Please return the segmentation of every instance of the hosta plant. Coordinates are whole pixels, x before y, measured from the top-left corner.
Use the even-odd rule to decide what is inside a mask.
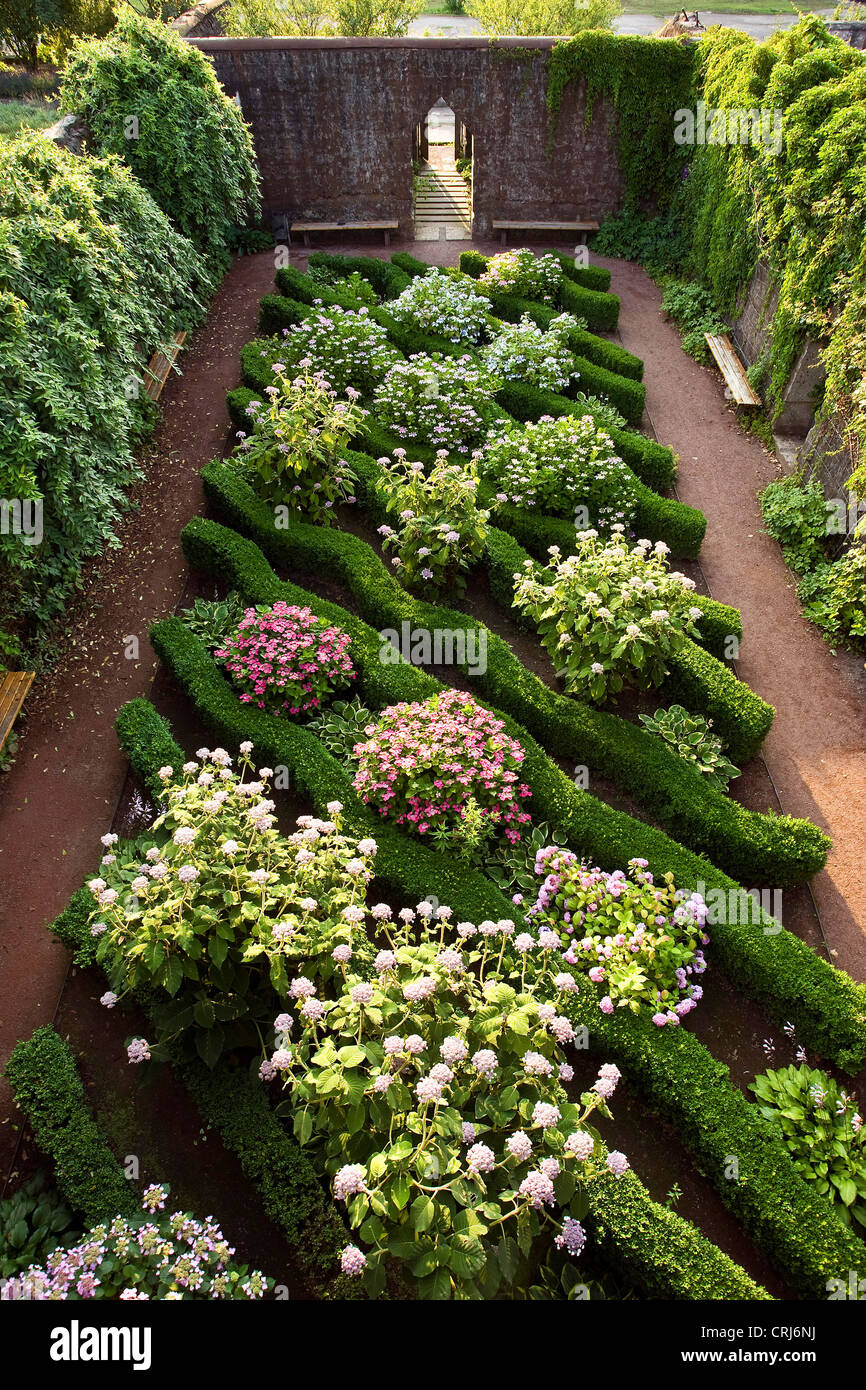
[[[667,568],[665,543],[641,539],[631,547],[613,526],[613,540],[601,540],[595,528],[576,533],[575,554],[561,559],[558,546],[550,547],[551,565],[544,571],[528,559],[522,572],[515,575],[514,606],[532,617],[567,691],[599,703],[628,684],[643,690],[661,683],[668,671],[667,660],[696,634],[701,610],[688,602],[695,582]]]
[[[377,716],[355,696],[351,701],[335,700],[311,718],[307,726],[316,735],[331,754],[344,764],[352,760],[354,747],[365,737],[365,727],[374,725]]]
[[[192,1029],[200,1056],[212,1066],[227,1046],[258,1043],[258,1023],[288,991],[287,964],[324,956],[326,974],[333,947],[349,938],[358,904],[363,903],[376,849],[374,840],[354,841],[340,834],[337,823],[304,816],[293,834],[284,837],[276,827],[275,804],[268,794],[271,768],[253,769],[251,744],[243,743],[237,771],[225,749],[203,749],[176,775],[170,766],[160,770],[166,808],[145,837],[126,843],[110,832],[101,838],[105,849],[99,875],[88,884],[94,900],[90,931],[96,939],[96,956],[110,982],[102,1004],[112,1008],[125,993],[145,990],[152,998],[157,1043],[135,1038],[127,1048],[131,1062],[146,1061],[160,1042]],[[329,815],[339,816],[339,803],[329,804]]]
[[[557,258],[549,254],[538,257],[527,248],[502,253],[491,257],[478,282],[489,288],[527,299],[551,304],[555,303],[559,286],[563,277],[563,269]]]
[[[493,396],[500,382],[467,355],[457,359],[438,354],[418,353],[391,368],[374,396],[374,412],[384,425],[403,439],[466,453],[483,439],[494,413]]]
[[[553,319],[546,330],[537,327],[530,317],[525,315],[518,324],[503,323],[492,342],[481,350],[480,358],[489,371],[506,381],[517,380],[538,388],[561,393],[580,376],[574,364],[574,356],[568,345],[568,335],[576,320],[566,314]]]
[[[226,643],[215,651],[216,658],[223,662],[241,701],[276,715],[295,715],[316,708],[337,688],[348,683],[355,675],[349,652],[351,638],[345,631],[318,618],[309,608],[278,601],[269,607],[248,608]]]
[[[55,1249],[41,1264],[33,1264],[17,1278],[2,1285],[2,1299],[59,1300],[122,1300],[259,1299],[272,1287],[265,1275],[234,1263],[235,1252],[211,1216],[202,1221],[187,1212],[163,1212],[169,1192],[168,1186],[155,1184],[143,1190],[142,1214],[136,1218],[119,1217],[89,1229],[75,1245]]]
[[[422,590],[430,597],[449,589],[465,587],[464,574],[484,555],[489,511],[479,507],[477,502],[478,480],[474,470],[449,463],[446,450],[438,450],[436,462],[426,473],[422,463],[408,461],[403,450],[397,450],[393,462],[386,457],[378,460],[383,469],[380,490],[395,526],[384,524],[379,527],[384,549],[395,551],[391,562],[402,582],[409,588]]]
[[[634,477],[616,453],[610,437],[590,416],[578,417],[568,415],[556,419],[543,415],[537,422],[511,426],[500,433],[492,434],[478,456],[481,475],[497,488],[497,494],[512,504],[558,516],[573,518],[580,531],[592,526],[602,531],[631,522],[635,509]]]
[[[308,368],[321,374],[328,386],[340,394],[350,387],[356,388],[365,396],[370,395],[401,355],[389,342],[386,330],[371,317],[365,307],[355,311],[335,307],[317,307],[300,322],[283,331],[282,337],[261,352],[269,361],[282,361],[292,373]]]
[[[456,343],[470,345],[480,343],[487,329],[490,306],[486,297],[479,293],[470,277],[448,275],[431,266],[424,276],[417,276],[396,299],[388,304],[388,312],[400,322],[409,324],[425,332],[440,335]]]
[[[459,846],[466,817],[483,822],[487,837],[504,832],[509,841],[517,841],[530,818],[522,804],[531,791],[519,778],[524,754],[518,742],[506,733],[503,723],[470,696],[458,690],[442,690],[423,702],[400,704],[386,708],[354,751],[359,764],[353,784],[364,800],[417,836],[431,836],[443,844]]]
[[[542,924],[565,940],[564,962],[586,975],[598,989],[600,1011],[611,1014],[616,1007],[650,1011],[656,1026],[676,1025],[694,1008],[704,992],[695,979],[707,968],[702,949],[709,939],[704,929],[708,910],[701,895],[676,889],[671,873],[657,884],[643,859],[629,860],[628,873],[618,869],[610,874],[581,862],[573,852],[551,845],[538,851],[535,869],[542,882],[528,915],[534,924]]]
[[[654,715],[639,714],[639,718],[649,731],[659,737],[710,781],[726,790],[730,780],[740,776],[739,769],[725,756],[722,740],[712,732],[712,721],[698,715],[692,715],[677,703],[666,709],[657,709]]]
[[[540,1236],[575,1257],[583,1250],[585,1231],[568,1210],[577,1190],[603,1171],[624,1174],[629,1164],[622,1153],[607,1154],[587,1122],[595,1111],[608,1116],[607,1102],[620,1078],[616,1067],[604,1065],[593,1088],[573,1103],[561,1083],[572,1074],[558,1050],[574,1036],[571,1024],[551,1001],[564,986],[540,962],[530,984],[516,988],[504,958],[515,926],[511,922],[447,925],[450,910],[420,904],[420,940],[409,909],[394,922],[387,904],[372,909],[384,946],[366,968],[347,951],[341,954],[339,985],[325,998],[308,975],[298,982],[297,998],[320,1004],[313,1014],[283,1014],[275,1020],[275,1049],[262,1065],[263,1080],[281,1079],[298,1141],[314,1148],[360,1244],[348,1244],[341,1255],[343,1272],[364,1279],[371,1296],[384,1291],[387,1263],[396,1259],[422,1299],[488,1299],[513,1278]]]
[[[313,523],[331,524],[335,506],[354,499],[352,491],[353,473],[340,456],[357,430],[364,414],[357,404],[358,390],[349,386],[342,401],[319,373],[310,373],[307,358],[302,374],[292,378],[281,361],[273,363],[274,384],[265,389],[270,402],[252,401],[247,408],[253,432],[238,431],[239,443],[235,452],[245,473],[268,501]]]
[[[184,610],[182,615],[186,624],[205,644],[212,651],[221,646],[236,630],[245,612],[245,606],[237,591],[230,591],[224,598],[213,600],[197,598],[191,608]]]
[[[803,1064],[765,1072],[749,1084],[758,1100],[762,1114],[779,1127],[785,1144],[799,1173],[825,1197],[845,1224],[866,1229],[866,1142],[855,1100],[841,1089],[836,1081],[826,1073]]]
[[[33,1265],[44,1264],[46,1258],[65,1237],[67,1243],[77,1238],[74,1219],[57,1190],[51,1187],[44,1173],[40,1171],[19,1186],[13,1194],[0,1201],[0,1278],[6,1279]]]

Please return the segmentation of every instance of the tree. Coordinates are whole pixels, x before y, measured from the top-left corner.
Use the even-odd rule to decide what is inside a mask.
[[[478,20],[486,33],[496,36],[571,36],[588,29],[612,29],[613,21],[623,10],[617,0],[465,0],[466,13]]]
[[[14,57],[35,72],[38,65],[40,44],[52,49],[51,57],[63,56],[76,37],[90,36],[103,37],[114,25],[116,18],[113,0],[0,0],[0,42],[10,49]]]
[[[421,0],[233,0],[220,15],[226,34],[235,37],[261,37],[287,35],[307,37],[343,36],[398,37],[405,35],[411,22],[422,9]]]

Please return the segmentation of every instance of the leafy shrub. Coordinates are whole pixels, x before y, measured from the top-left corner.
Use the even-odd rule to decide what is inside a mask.
[[[111,1008],[124,993],[146,989],[156,997],[151,1015],[157,1034],[156,1045],[135,1039],[129,1048],[130,1061],[146,1060],[162,1042],[192,1028],[200,1057],[212,1068],[225,1048],[258,1042],[257,1024],[289,988],[285,965],[300,951],[306,958],[327,957],[350,929],[344,912],[363,900],[376,842],[355,842],[339,834],[335,823],[304,817],[293,834],[284,838],[275,827],[274,802],[268,797],[270,768],[249,779],[251,744],[241,745],[240,772],[234,771],[224,749],[203,750],[176,775],[168,765],[160,771],[166,811],[156,820],[149,838],[126,844],[107,834],[100,876],[88,883],[94,902],[90,930],[97,940],[97,958],[108,976],[110,989],[102,1002]]]
[[[251,435],[239,430],[240,442],[235,452],[244,472],[250,473],[263,496],[317,524],[332,524],[335,505],[352,499],[352,472],[338,456],[358,428],[363,415],[356,403],[359,392],[348,386],[345,400],[339,400],[319,374],[306,373],[291,379],[283,363],[273,363],[274,384],[264,389],[270,403],[252,402],[247,411],[254,430]]]
[[[815,478],[805,484],[798,476],[787,476],[771,483],[760,493],[759,497],[766,533],[781,544],[786,563],[801,574],[807,573],[826,560],[826,545],[828,522],[828,509],[820,479]]]
[[[592,240],[593,250],[602,255],[641,262],[653,276],[669,275],[680,270],[688,254],[688,223],[679,210],[667,212],[651,217],[632,209],[618,213],[606,218]]]
[[[498,386],[498,381],[467,356],[452,360],[438,353],[428,354],[418,353],[393,367],[375,393],[373,409],[378,418],[402,439],[425,443],[435,447],[467,453],[483,436],[492,413],[492,397]]]
[[[394,922],[386,903],[373,908],[373,918],[391,946],[366,963],[346,948],[340,957],[340,982],[333,998],[317,998],[317,986],[305,976],[297,981],[301,1029],[296,1037],[291,1014],[275,1019],[276,1049],[261,1067],[266,1080],[280,1075],[290,1096],[296,1137],[314,1148],[367,1251],[350,1244],[342,1251],[342,1271],[363,1280],[373,1297],[384,1290],[386,1260],[397,1257],[421,1298],[486,1298],[515,1277],[521,1257],[552,1222],[555,1244],[578,1257],[586,1240],[582,1226],[566,1213],[578,1185],[590,1184],[605,1171],[622,1176],[629,1167],[624,1154],[607,1155],[587,1122],[593,1111],[604,1115],[619,1078],[618,1068],[604,1065],[594,1086],[573,1105],[561,1085],[572,1069],[561,1064],[556,1046],[573,1037],[573,1027],[547,1000],[558,988],[543,964],[532,970],[532,986],[514,988],[515,964],[502,965],[513,922],[465,924],[446,938],[447,907],[435,921],[431,903],[419,904],[420,942],[412,944],[411,909]],[[520,940],[524,976],[533,940]],[[564,1206],[562,1226],[548,1209]]]
[[[530,820],[521,803],[531,793],[518,774],[524,755],[519,743],[505,732],[504,724],[463,692],[445,689],[424,702],[402,703],[384,709],[371,732],[354,750],[358,765],[353,784],[364,800],[413,834],[429,836],[440,845],[460,845],[463,823],[477,815],[486,838],[502,830],[512,843],[520,838],[520,827]]]
[[[335,689],[353,679],[355,674],[348,651],[350,639],[347,633],[316,618],[309,608],[290,605],[279,601],[269,608],[249,608],[225,643],[214,655],[224,663],[232,682],[240,692],[240,699],[270,713],[295,715],[318,707]]]
[[[233,1263],[233,1249],[212,1217],[200,1222],[189,1213],[159,1214],[169,1194],[168,1187],[155,1184],[143,1190],[142,1213],[136,1219],[122,1216],[86,1231],[77,1245],[55,1249],[41,1265],[35,1263],[3,1288],[4,1299],[25,1298],[34,1300],[135,1299],[175,1300],[193,1298],[226,1299],[253,1299],[262,1297],[272,1284],[264,1275]]]
[[[358,312],[333,306],[316,310],[299,323],[284,331],[282,340],[276,343],[270,356],[283,361],[291,371],[307,368],[322,375],[325,382],[337,392],[343,392],[350,386],[355,387],[364,395],[370,395],[400,358],[400,354],[389,342],[387,331],[361,308]]]
[[[785,1145],[802,1177],[832,1204],[835,1212],[845,1224],[866,1228],[866,1139],[855,1103],[828,1074],[804,1064],[765,1072],[749,1084],[760,1103],[761,1113],[781,1129]]]
[[[125,488],[138,474],[133,452],[152,413],[141,386],[144,366],[155,347],[168,345],[177,327],[190,328],[201,319],[213,281],[192,245],[175,231],[149,195],[116,160],[79,159],[37,135],[23,135],[6,149],[0,191],[0,498],[42,500],[42,544],[32,544],[4,526],[0,532],[0,589],[3,593],[1,627],[30,640],[58,616],[78,582],[83,559],[114,543],[114,525],[126,502]]]
[[[726,333],[727,326],[710,291],[696,282],[684,282],[671,279],[666,282],[661,305],[661,309],[676,321],[681,333],[683,350],[700,362],[709,361],[709,356],[704,334]]]
[[[701,895],[676,889],[670,873],[657,885],[642,858],[629,861],[627,874],[620,869],[607,874],[580,861],[574,853],[551,844],[537,851],[535,873],[544,878],[530,913],[534,925],[540,923],[568,940],[563,960],[587,975],[602,995],[598,1005],[602,1013],[611,1014],[616,1006],[638,1013],[642,1008],[651,1009],[655,1026],[678,1025],[702,997],[703,990],[690,977],[704,973],[705,963],[701,946],[709,943],[704,927],[708,911]]]
[[[555,255],[548,254],[538,257],[528,248],[500,253],[490,258],[478,282],[485,288],[553,305],[556,301],[563,276],[562,266]]]
[[[362,704],[359,697],[355,696],[351,701],[333,701],[309,720],[307,727],[314,732],[327,750],[342,764],[351,763],[354,757],[354,748],[366,735],[367,726],[373,727],[377,717],[371,710]]]
[[[236,630],[245,612],[245,605],[236,591],[231,591],[224,599],[210,600],[197,598],[192,607],[183,611],[183,618],[187,625],[205,644],[212,651],[223,645]]]
[[[313,264],[308,267],[307,276],[315,286],[326,287],[330,289],[336,286],[356,300],[360,306],[375,307],[381,298],[369,280],[356,270],[345,276],[327,264]]]
[[[542,389],[558,392],[564,391],[579,376],[568,342],[568,330],[572,323],[571,316],[563,315],[552,320],[547,331],[538,328],[528,316],[524,316],[518,325],[503,325],[491,343],[482,350],[480,357],[487,370],[502,380],[519,380]]]
[[[423,331],[441,335],[462,346],[479,343],[485,335],[489,313],[489,304],[486,298],[478,293],[471,280],[466,277],[451,276],[431,267],[425,276],[413,278],[396,300],[389,304],[389,312],[397,322],[409,324]]]
[[[62,109],[82,116],[97,153],[119,155],[181,232],[206,254],[226,265],[233,228],[257,214],[259,206],[258,177],[250,132],[237,105],[222,90],[210,59],[155,20],[146,19],[125,8],[108,37],[100,41],[84,40],[74,46],[66,68],[61,94]]]
[[[725,790],[730,780],[739,776],[739,770],[724,754],[722,740],[711,731],[712,722],[699,715],[690,715],[682,706],[675,704],[668,709],[658,709],[653,716],[639,714],[640,720],[651,733],[656,734],[702,774]]]
[[[866,544],[859,542],[853,545],[837,562],[820,566],[802,578],[798,586],[798,595],[803,603],[805,614],[820,627],[830,641],[866,638]]]
[[[50,1186],[44,1172],[39,1171],[24,1183],[10,1196],[0,1201],[0,1278],[5,1279],[18,1274],[29,1266],[42,1263],[63,1237],[70,1239],[75,1222],[71,1213],[59,1193]]]
[[[479,455],[480,474],[499,489],[499,494],[513,504],[547,514],[573,518],[579,530],[592,526],[605,532],[618,523],[629,525],[635,512],[635,478],[615,452],[610,438],[591,417],[564,416],[554,420],[547,417],[491,436]]]
[[[668,671],[667,661],[696,633],[702,610],[688,606],[687,596],[694,583],[677,572],[669,572],[664,556],[667,546],[640,541],[630,549],[616,534],[611,542],[602,542],[594,529],[576,533],[577,553],[561,560],[555,546],[550,568],[540,573],[531,561],[526,561],[523,574],[515,575],[514,605],[531,616],[567,690],[599,702],[623,689],[627,682],[642,690],[661,683]]]
[[[624,416],[620,412],[612,403],[597,396],[576,391],[570,398],[579,413],[583,412],[591,415],[597,424],[603,427],[621,430],[625,428],[627,423]]]
[[[447,451],[440,451],[436,461],[426,475],[423,463],[412,463],[403,457],[378,460],[383,467],[381,490],[389,514],[400,517],[397,529],[385,524],[380,527],[384,548],[397,551],[391,564],[409,589],[422,589],[433,595],[448,589],[465,587],[464,573],[484,555],[489,512],[477,506],[478,481],[474,473],[448,462]]]

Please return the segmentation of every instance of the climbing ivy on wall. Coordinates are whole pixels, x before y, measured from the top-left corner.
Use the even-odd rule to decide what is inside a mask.
[[[182,233],[210,258],[226,263],[236,227],[259,213],[259,181],[250,132],[237,105],[222,90],[210,59],[157,22],[147,20],[126,11],[107,40],[76,43],[65,72],[61,95],[62,109],[79,114],[88,128],[95,153],[119,155]]]
[[[760,256],[766,260],[779,292],[773,317],[767,395],[772,410],[780,410],[786,382],[807,337],[819,341],[827,373],[823,413],[839,412],[850,424],[855,441],[866,444],[866,61],[863,54],[833,36],[816,16],[805,16],[792,30],[778,31],[762,45],[733,30],[712,30],[698,47],[700,90],[708,108],[762,108],[782,114],[781,151],[770,142],[697,146],[678,208],[692,225],[690,270],[710,284],[723,308],[734,311]]]
[[[586,121],[590,122],[596,98],[608,96],[616,111],[619,161],[626,183],[626,210],[648,201],[663,207],[671,200],[680,180],[686,155],[673,141],[674,111],[694,105],[695,47],[677,42],[591,31],[553,47],[548,67],[547,104],[550,115],[550,143],[556,135],[558,118],[565,91],[571,82],[586,81]]]

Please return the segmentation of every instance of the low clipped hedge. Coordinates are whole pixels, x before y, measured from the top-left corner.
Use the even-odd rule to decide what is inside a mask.
[[[575,757],[585,730],[596,734],[586,708],[547,689],[515,659],[504,642],[489,635],[487,672],[478,678],[479,688],[526,751],[522,770],[532,789],[534,815],[553,824],[576,850],[608,869],[621,865],[624,853],[646,857],[654,873],[672,872],[679,886],[741,895],[740,886],[719,869],[649,825],[619,812],[579,790],[534,740],[537,735],[555,756]],[[866,1056],[866,988],[830,967],[765,913],[755,922],[724,921],[713,925],[714,950],[727,972],[783,1022],[792,1018],[805,1045],[855,1071]],[[244,484],[221,486],[220,464],[205,469],[205,491],[225,515],[234,510],[280,561],[344,579],[366,615],[385,627],[400,629],[401,621],[430,629],[477,628],[452,610],[434,608],[393,592],[394,581],[364,541],[301,524],[275,533],[266,507],[256,515],[257,502]],[[381,665],[379,634],[341,607],[279,580],[256,546],[216,523],[195,520],[182,533],[189,562],[240,589],[251,603],[269,603],[278,598],[305,605],[351,632],[362,693],[375,706],[427,697],[441,686],[418,667]],[[753,864],[762,856],[788,883],[826,854],[826,837],[809,823],[751,813],[705,786],[697,775],[660,744],[647,754],[668,783],[671,819],[679,817],[705,839],[715,836],[730,858]],[[255,715],[256,733],[244,720],[244,707],[180,622],[175,629],[159,623],[152,637],[211,727],[217,719],[226,739],[266,738],[270,763],[275,737],[282,747],[277,761],[299,768],[304,791],[316,799],[320,779],[330,783],[328,799],[353,800],[355,817],[363,813],[364,833],[381,838],[382,823],[364,812],[351,790],[351,781],[303,726],[274,729],[280,722]],[[445,886],[439,895],[465,916],[466,904],[452,901],[464,881],[445,856],[435,856]],[[592,712],[612,734],[619,723],[627,745],[632,736],[630,764],[639,765],[644,729]],[[403,871],[415,849],[403,838],[398,855]],[[426,889],[419,869],[414,891],[429,891],[433,862],[428,860]],[[629,758],[622,748],[623,776],[627,781]]]
[[[293,1249],[297,1267],[308,1290],[318,1298],[364,1297],[357,1284],[335,1271],[348,1233],[334,1204],[329,1200],[307,1156],[272,1113],[264,1089],[224,1062],[210,1071],[190,1052],[172,1048],[172,1067],[179,1074],[206,1124],[217,1128],[225,1146],[239,1157],[245,1177],[257,1188],[266,1212]],[[607,1174],[587,1188],[591,1211],[585,1219],[608,1263],[654,1296],[681,1299],[765,1299],[768,1294],[691,1224],[654,1202],[636,1175],[631,1171],[621,1180]],[[144,786],[158,784],[158,767],[168,764],[179,769],[185,757],[165,720],[146,699],[135,699],[120,710],[117,721],[119,739]],[[81,888],[52,929],[84,968],[93,964],[95,945],[88,926],[93,900],[86,888]],[[398,1295],[407,1296],[409,1291],[401,1286]]]
[[[673,450],[632,431],[611,427],[599,418],[598,423],[607,431],[619,456],[645,484],[658,492],[663,492],[672,487],[677,476]],[[507,382],[496,394],[497,403],[509,414],[519,421],[536,421],[543,415],[559,416],[592,414],[567,397],[519,382]]]
[[[842,1275],[851,1266],[852,1250],[859,1242],[799,1176],[780,1138],[750,1102],[731,1085],[728,1071],[685,1028],[657,1030],[647,1020],[618,1012],[609,1018],[601,1014],[587,989],[570,996],[566,1011],[578,1026],[587,1028],[592,1050],[615,1062],[640,1085],[654,1107],[671,1116],[696,1156],[715,1155],[710,1172],[726,1201],[790,1281],[805,1294],[819,1297],[827,1278]],[[321,814],[330,799],[342,800],[347,833],[373,835],[377,842],[377,879],[409,902],[430,892],[431,883],[458,916],[499,918],[511,912],[510,902],[482,875],[406,836],[373,814],[356,797],[349,772],[329,754],[310,731],[242,705],[196,636],[176,617],[157,624],[151,633],[155,649],[192,700],[200,717],[229,747],[251,738],[258,757],[294,771],[298,784]],[[317,601],[294,586],[281,584],[260,565],[263,589],[248,596],[268,601],[278,593],[291,601],[302,599],[333,621],[340,621],[354,633],[359,624],[336,606]],[[412,668],[403,668],[411,679],[410,699],[437,687],[431,678]],[[207,541],[196,522],[184,532],[186,550],[196,553]],[[736,1155],[741,1166],[740,1182],[726,1182],[722,1159]],[[827,978],[839,973],[816,960]],[[861,1021],[859,1061],[863,1058],[864,1030]],[[807,956],[811,954],[796,938],[789,938]],[[833,1028],[839,1025],[838,1015],[830,1015]],[[226,546],[238,550],[225,532]]]
[[[18,1041],[4,1071],[17,1105],[29,1123],[36,1144],[54,1163],[57,1184],[71,1210],[80,1216],[87,1228],[121,1215],[131,1216],[140,1211],[139,1193],[129,1181],[92,1115],[71,1047],[50,1025],[37,1029],[29,1039]]]
[[[588,326],[592,330],[613,332],[618,324],[620,301],[619,296],[588,287],[567,273],[559,288],[558,299],[558,310],[572,313],[585,319]],[[488,263],[488,258],[475,251],[460,253],[458,264],[460,271],[478,280]]]
[[[582,330],[573,330],[569,340],[579,378],[573,389],[608,398],[630,423],[640,424],[645,402],[645,388],[640,380],[643,368],[641,361],[617,346]],[[266,333],[275,333],[297,321],[298,309],[286,306],[282,316],[277,302],[282,295],[296,305],[320,299],[323,303],[351,307],[351,301],[334,286],[317,285],[295,267],[287,267],[276,272],[276,282],[281,295],[264,297],[260,314],[260,329]],[[372,258],[336,256],[316,252],[310,259],[310,265],[326,265],[346,276],[357,270],[366,277],[386,300],[396,297],[412,278],[397,265]],[[370,307],[369,314],[387,329],[393,343],[408,354],[416,352],[440,352],[460,356],[467,348],[446,338],[398,323],[382,305]],[[515,301],[524,307],[517,313],[509,296],[502,297],[505,312],[499,313],[495,295],[490,294],[491,306],[499,319],[519,319],[523,312],[531,312],[535,321],[545,327],[557,311],[528,301]],[[568,293],[591,294],[566,281]],[[383,274],[382,267],[393,273],[389,277]]]
[[[827,838],[810,823],[750,812],[707,783],[661,741],[639,726],[553,691],[525,668],[504,641],[458,611],[419,602],[406,593],[367,543],[359,538],[299,523],[284,531],[274,530],[272,511],[226,466],[215,461],[202,472],[205,493],[219,517],[250,538],[275,561],[311,573],[328,572],[346,584],[365,618],[379,628],[399,628],[404,620],[419,628],[484,631],[487,648],[487,672],[475,678],[484,694],[528,729],[553,754],[611,777],[641,802],[672,832],[748,883],[790,884],[814,873],[825,861]],[[346,456],[357,476],[359,497],[375,512],[377,469],[368,458],[350,453]],[[218,543],[235,551],[237,557],[220,561],[204,553],[189,558],[208,570],[221,564],[257,567],[258,562],[225,532]],[[588,797],[596,809],[600,831],[588,837],[587,854],[608,839],[600,824],[617,813]],[[625,822],[636,835],[658,833],[626,817]],[[382,703],[410,697],[393,688],[382,692]],[[510,538],[494,530],[493,539],[506,547]],[[186,544],[191,543],[195,522],[184,534]],[[209,545],[218,544],[211,531]]]

